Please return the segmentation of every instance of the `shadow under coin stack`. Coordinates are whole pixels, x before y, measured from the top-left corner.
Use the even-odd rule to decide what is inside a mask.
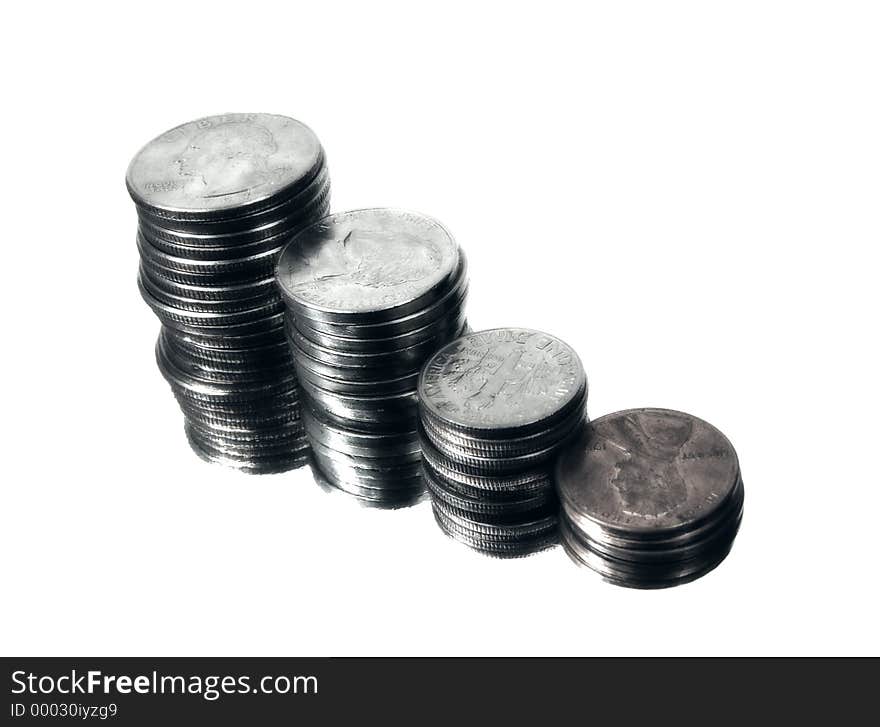
[[[460,335],[466,326],[464,309],[467,292],[465,256],[446,229],[432,218],[401,210],[375,209],[334,214],[302,231],[282,253],[277,272],[278,283],[288,307],[287,329],[303,394],[303,415],[317,477],[335,487],[359,498],[362,502],[390,508],[412,504],[424,494],[417,429],[417,378],[423,362],[440,347]]]
[[[560,456],[557,467],[557,480],[562,507],[562,537],[567,554],[577,563],[597,571],[606,580],[619,585],[640,588],[662,588],[694,580],[717,566],[729,552],[741,522],[744,494],[737,456],[730,442],[713,426],[688,414],[662,409],[634,409],[605,416],[589,424],[580,440]]]
[[[553,483],[553,462],[559,450],[581,432],[586,415],[587,381],[579,358],[569,346],[552,336],[527,329],[505,328],[467,334],[438,351],[425,366],[419,382],[420,420],[425,477],[431,495],[435,519],[446,534],[480,552],[501,557],[518,557],[538,551],[558,543],[558,502]]]
[[[185,415],[187,435],[194,450],[205,459],[252,472],[283,471],[307,462],[307,444],[300,416],[298,387],[283,328],[283,304],[274,285],[274,269],[281,250],[295,232],[325,215],[329,206],[329,181],[323,149],[314,133],[302,123],[283,116],[259,114],[232,114],[202,119],[177,127],[150,142],[133,158],[125,181],[138,212],[139,285],[142,296],[163,324],[157,347],[157,361]]]

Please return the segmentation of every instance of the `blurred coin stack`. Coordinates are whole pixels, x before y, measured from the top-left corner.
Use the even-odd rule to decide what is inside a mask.
[[[331,215],[301,232],[282,253],[277,270],[278,284],[288,307],[287,330],[302,390],[303,415],[317,475],[329,484],[375,506],[396,507],[414,503],[424,493],[417,428],[417,378],[423,362],[440,347],[460,335],[466,326],[464,309],[468,286],[464,254],[447,230],[435,220],[418,214],[394,209],[370,209]]]
[[[284,334],[283,305],[274,284],[274,270],[279,254],[294,233],[325,215],[329,206],[329,181],[323,149],[314,133],[302,123],[283,116],[260,114],[228,114],[186,123],[152,140],[135,156],[127,172],[127,186],[138,212],[139,285],[141,294],[163,324],[157,346],[157,361],[185,415],[187,435],[194,450],[203,458],[251,472],[282,471],[306,462],[307,444],[300,415],[298,384]]]
[[[728,439],[711,425],[687,414],[663,409],[635,409],[604,416],[588,425],[581,439],[561,455],[557,464],[557,481],[562,508],[562,540],[567,553],[578,564],[587,566],[614,584],[638,588],[662,588],[694,580],[717,566],[729,552],[739,527],[743,510],[744,492],[737,456]]]
[[[432,498],[435,519],[446,534],[480,552],[501,557],[524,556],[558,543],[558,502],[553,483],[553,461],[560,449],[581,432],[586,414],[587,382],[580,360],[569,346],[553,336],[527,329],[505,328],[467,334],[438,351],[426,364],[419,381],[420,427],[425,479]]]

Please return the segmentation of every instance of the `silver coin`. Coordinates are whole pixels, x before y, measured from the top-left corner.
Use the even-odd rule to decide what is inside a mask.
[[[343,364],[347,361],[360,364],[385,355],[384,364],[391,360],[399,362],[418,361],[420,366],[436,350],[450,340],[462,335],[467,323],[462,300],[462,306],[451,309],[447,314],[423,327],[404,333],[382,338],[355,338],[332,335],[309,328],[288,313],[286,327],[289,338],[302,339],[300,347],[308,352],[314,349],[316,353],[312,355],[329,363],[336,362]]]
[[[268,474],[282,472],[297,467],[306,465],[310,460],[310,451],[306,445],[298,449],[293,449],[280,455],[258,456],[248,453],[242,454],[213,446],[210,442],[199,438],[187,424],[185,428],[186,435],[193,450],[200,458],[208,462],[219,464],[237,469],[244,472],[256,474]]]
[[[552,463],[558,452],[580,433],[584,423],[587,392],[586,379],[578,357],[570,347],[552,336],[531,330],[509,328],[466,334],[440,349],[424,366],[418,383],[420,430],[426,478],[438,524],[450,536],[485,554],[514,556],[556,544],[558,503],[552,484]]]
[[[237,218],[233,224],[229,221],[207,224],[203,222],[181,224],[139,213],[139,225],[144,236],[161,249],[168,247],[167,252],[187,257],[225,253],[234,255],[276,237],[285,232],[296,231],[326,215],[330,194],[329,172],[323,167],[318,176],[295,197],[285,202],[283,206],[263,211],[259,215]]]
[[[421,474],[421,459],[419,451],[399,454],[390,454],[379,452],[370,452],[369,455],[355,454],[343,451],[337,447],[330,447],[311,436],[310,443],[315,453],[323,456],[337,464],[350,468],[354,468],[370,476],[374,476],[378,473],[382,473],[383,478],[390,472],[396,477],[414,477]]]
[[[323,411],[336,421],[356,429],[399,430],[402,426],[414,430],[417,412],[417,401],[415,392],[404,392],[396,394],[377,396],[360,396],[327,391],[317,386],[310,380],[302,380],[301,386]]]
[[[466,325],[464,311],[457,311],[453,317],[443,320],[439,325],[432,324],[426,338],[420,335],[414,340],[410,336],[388,339],[388,349],[373,351],[360,351],[340,350],[322,345],[305,336],[294,326],[290,324],[290,317],[287,318],[286,332],[291,344],[313,358],[327,364],[343,367],[376,368],[399,373],[421,367],[426,357],[447,341],[460,335]]]
[[[548,334],[522,328],[504,328],[472,333],[455,340],[438,351],[424,366],[419,384],[419,399],[424,410],[435,420],[464,431],[478,432],[482,436],[500,438],[525,435],[530,429],[548,427],[555,418],[565,416],[583,397],[587,381],[579,358],[567,344]]]
[[[466,326],[463,308],[467,291],[466,260],[447,231],[433,219],[397,210],[363,210],[331,216],[299,233],[282,253],[276,273],[283,298],[288,307],[285,329],[305,399],[304,420],[317,467],[335,487],[370,502],[415,501],[424,490],[418,434],[416,389],[419,371],[424,360]]]
[[[180,257],[170,255],[160,250],[138,233],[137,246],[142,259],[147,264],[162,271],[169,271],[179,277],[200,278],[208,278],[215,281],[240,280],[247,278],[262,278],[271,273],[282,248],[285,243],[286,235],[276,240],[275,246],[250,255],[217,260]]]
[[[438,221],[416,213],[389,209],[368,209],[331,215],[300,232],[283,251],[276,272],[282,294],[294,311],[325,320],[372,322],[397,318],[424,307],[435,300],[459,268],[459,248],[449,233]]]
[[[558,543],[558,528],[554,526],[526,535],[519,535],[513,538],[495,538],[466,526],[467,520],[451,517],[449,512],[438,506],[434,499],[432,507],[435,519],[443,532],[451,538],[478,552],[498,558],[516,558],[531,555],[554,546]]]
[[[178,392],[193,398],[201,398],[225,401],[230,401],[238,399],[247,400],[267,397],[285,392],[297,386],[296,377],[290,374],[280,378],[275,377],[262,381],[227,384],[198,378],[193,371],[182,369],[168,352],[165,342],[161,339],[157,342],[156,351],[157,362],[163,374],[169,382]]]
[[[586,419],[582,408],[576,408],[566,418],[559,420],[544,430],[535,432],[523,437],[514,437],[504,440],[474,437],[454,429],[442,426],[436,422],[422,410],[421,424],[427,437],[442,451],[451,458],[465,464],[470,463],[480,467],[482,459],[508,459],[512,462],[524,462],[530,459],[542,459],[552,455],[582,430]]]
[[[177,296],[185,300],[224,303],[229,302],[236,303],[256,299],[263,299],[276,293],[274,277],[268,277],[259,279],[246,283],[223,285],[204,285],[180,282],[163,276],[159,270],[154,267],[141,264],[139,274],[153,286],[170,295]]]
[[[463,517],[486,522],[515,522],[539,517],[545,514],[555,513],[558,509],[558,502],[552,489],[548,488],[535,492],[524,493],[513,498],[497,499],[486,499],[481,492],[465,492],[445,481],[435,473],[429,465],[423,463],[423,475],[428,489],[433,499],[439,501],[445,509],[451,510]]]
[[[283,305],[280,300],[272,299],[267,302],[256,301],[256,306],[236,310],[196,309],[180,307],[158,298],[153,294],[144,278],[139,276],[138,285],[142,298],[150,307],[162,323],[174,328],[204,328],[213,329],[247,325],[252,325],[257,321],[261,321],[270,317],[283,314]]]
[[[339,426],[324,416],[309,403],[304,402],[301,411],[305,428],[312,439],[330,449],[355,456],[370,457],[406,456],[412,458],[420,458],[420,448],[417,436],[411,432],[359,432]]]
[[[421,428],[422,442],[430,440],[439,454],[438,459],[449,467],[473,474],[488,474],[493,475],[513,473],[540,467],[550,462],[567,442],[567,438],[561,438],[557,441],[549,444],[542,449],[524,454],[503,454],[475,453],[459,448],[455,448],[446,443],[441,443],[434,439]]]
[[[214,218],[259,208],[278,198],[291,195],[322,161],[322,150],[316,135],[302,123],[286,117],[266,114],[226,114],[189,122],[164,133],[143,147],[133,160],[126,175],[126,184],[137,205],[161,217],[188,219]]]
[[[295,368],[298,379],[321,389],[326,396],[336,394],[356,396],[366,395],[373,398],[400,395],[398,394],[409,395],[414,391],[415,375],[384,381],[356,381],[332,378],[314,372],[302,366],[302,358],[295,357],[296,363]]]
[[[350,479],[339,479],[331,473],[326,473],[321,470],[321,463],[313,456],[312,461],[312,472],[315,480],[324,490],[341,492],[355,497],[359,503],[367,507],[373,507],[385,509],[395,509],[415,505],[424,498],[425,494],[423,483],[417,479],[407,486],[389,489],[382,487],[373,487],[369,485],[363,485]]]
[[[139,285],[149,293],[150,297],[167,306],[183,311],[210,312],[237,312],[262,306],[277,301],[278,297],[273,289],[264,290],[262,295],[251,297],[227,300],[190,298],[184,295],[178,295],[179,291],[159,283],[147,270],[144,266],[140,266],[138,271]]]
[[[436,290],[436,298],[422,307],[407,311],[402,315],[374,322],[327,320],[309,315],[310,311],[290,305],[293,322],[309,337],[311,332],[327,336],[330,341],[327,346],[341,350],[349,350],[349,345],[355,346],[354,350],[360,350],[360,345],[373,351],[377,345],[380,351],[389,347],[385,341],[410,334],[415,337],[419,332],[423,332],[432,324],[436,325],[464,308],[469,288],[466,260],[460,250],[460,263],[457,271]]]

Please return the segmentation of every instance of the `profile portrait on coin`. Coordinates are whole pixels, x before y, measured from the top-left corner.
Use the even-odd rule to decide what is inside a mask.
[[[295,288],[307,287],[318,281],[336,278],[343,278],[358,285],[373,288],[388,288],[423,279],[435,271],[442,256],[439,251],[413,235],[399,232],[392,236],[381,230],[367,229],[355,229],[336,239],[335,244],[320,246],[314,249],[300,251],[302,260],[313,272],[312,278],[299,281]]]
[[[176,162],[179,176],[188,178],[190,186],[198,186],[200,196],[208,198],[227,196],[258,188],[273,181],[281,170],[273,169],[268,160],[278,149],[273,134],[265,127],[252,123],[233,121],[206,128],[194,136]]]
[[[601,435],[619,451],[610,481],[619,497],[623,508],[627,513],[644,517],[659,517],[672,511],[688,500],[687,484],[677,464],[681,450],[691,437],[693,426],[691,419],[668,412],[661,415],[640,412],[603,422]]]

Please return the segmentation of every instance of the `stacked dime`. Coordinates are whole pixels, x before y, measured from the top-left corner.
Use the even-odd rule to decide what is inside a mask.
[[[557,481],[562,507],[562,537],[567,552],[576,563],[590,567],[611,582],[629,587],[656,588],[672,586],[698,578],[719,564],[726,556],[737,533],[742,516],[744,492],[736,453],[728,440],[713,426],[688,414],[662,409],[635,409],[605,416],[589,424],[580,440],[560,456],[557,466]]]
[[[282,253],[277,272],[278,283],[288,307],[287,330],[303,394],[303,415],[317,473],[332,485],[369,503],[385,506],[402,506],[416,501],[424,492],[417,429],[416,381],[423,362],[440,347],[460,335],[466,325],[464,307],[468,289],[464,254],[446,229],[433,219],[401,210],[374,209],[334,214],[302,231]]]
[[[560,449],[583,429],[588,384],[579,358],[569,346],[552,336],[532,330],[507,328],[467,334],[438,351],[424,367],[419,384],[420,420],[425,476],[432,498],[435,519],[445,533],[479,551],[496,556],[513,557],[536,552],[557,542],[558,503],[553,484],[553,460]]]
[[[307,446],[299,410],[298,386],[283,329],[283,304],[274,285],[274,268],[281,250],[295,232],[326,214],[329,202],[329,181],[322,147],[312,130],[291,118],[260,114],[232,114],[201,119],[178,127],[149,142],[136,156],[127,171],[126,184],[137,208],[139,222],[137,242],[141,260],[139,283],[141,294],[163,324],[157,347],[157,360],[183,410],[190,444],[201,457],[252,472],[282,471],[306,462]]]

